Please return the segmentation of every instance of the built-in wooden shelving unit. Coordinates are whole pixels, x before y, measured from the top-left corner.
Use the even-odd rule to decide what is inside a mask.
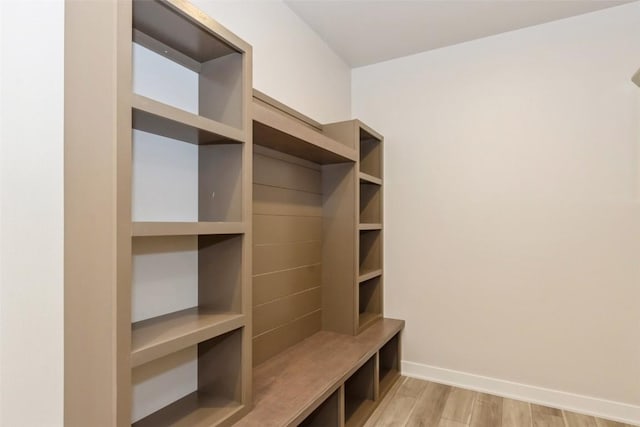
[[[405,322],[383,318],[383,138],[358,120],[324,125],[251,88],[252,47],[184,0],[124,0],[102,3],[71,2],[66,9],[65,172],[65,425],[197,426],[261,425],[361,426],[399,375],[400,334]]]

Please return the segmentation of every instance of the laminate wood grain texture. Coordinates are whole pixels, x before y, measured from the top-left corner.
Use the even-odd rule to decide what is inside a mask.
[[[414,426],[465,427],[473,426],[482,427],[530,427],[535,426],[560,427],[632,427],[631,425],[529,403],[420,380],[400,377],[366,423],[365,427],[389,426],[388,420],[394,420],[393,427]],[[406,404],[407,387],[401,388],[410,379],[412,387],[422,387],[424,390],[411,406]],[[400,407],[410,415],[397,414]]]
[[[384,318],[356,337],[325,331],[316,333],[292,347],[265,361],[254,369],[254,410],[238,422],[237,426],[271,426],[278,427],[296,425],[312,412],[359,368],[374,356],[378,349],[402,329],[404,325],[403,321]]]
[[[414,407],[406,424],[408,426],[437,426],[439,423],[451,390],[449,386],[427,382],[422,382],[426,384],[424,391]]]
[[[492,396],[484,394],[478,394],[475,401],[469,425],[473,427],[493,427],[501,424],[502,420],[502,398],[496,396]]]
[[[505,398],[503,401],[502,422],[502,427],[509,427],[532,426],[532,421],[531,410],[529,404],[525,402]]]
[[[563,411],[566,427],[598,427],[596,421],[594,417],[585,415]]]
[[[534,404],[531,404],[533,427],[561,427],[565,425],[562,414],[561,410],[557,409]]]
[[[476,397],[476,393],[469,390],[454,388],[450,393],[442,415],[442,417],[450,420],[468,424],[470,421],[473,409],[473,405]]]

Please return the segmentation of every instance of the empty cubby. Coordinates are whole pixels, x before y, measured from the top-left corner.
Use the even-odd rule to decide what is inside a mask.
[[[384,345],[383,345],[379,351],[379,385],[380,395],[384,396],[392,386],[394,382],[400,374],[400,335],[398,333]]]
[[[157,427],[181,425],[216,425],[219,421],[227,419],[242,408],[242,356],[241,358],[243,328],[238,328],[185,349],[168,355],[133,369],[132,376],[133,391],[132,414],[132,426],[137,427]]]
[[[223,40],[191,17],[180,12],[168,2],[137,0],[133,1],[133,81],[135,93],[234,128],[242,128],[243,120],[243,110],[242,106],[244,90],[243,84],[244,66],[243,52]]]
[[[242,220],[242,144],[195,145],[141,131],[134,131],[133,138],[132,177],[132,212],[133,222],[238,222]]]
[[[381,234],[380,230],[371,230],[367,231],[359,231],[359,262],[360,276],[373,272],[382,268],[381,260],[382,262],[381,251],[382,249]]]
[[[371,135],[363,129],[360,129],[360,171],[376,178],[382,178],[382,142],[378,139]]]
[[[133,238],[132,311],[132,365],[137,366],[243,325],[241,289],[243,235],[207,235],[203,236],[140,237]]]
[[[381,223],[381,211],[382,207],[381,198],[381,187],[378,185],[368,183],[360,182],[360,224],[377,224]]]
[[[334,392],[317,408],[298,425],[301,427],[338,427],[340,424],[340,388]]]
[[[345,403],[345,426],[361,426],[374,408],[375,388],[374,384],[375,378],[375,359],[371,358],[361,367],[346,381],[344,387]]]
[[[382,310],[381,276],[379,276],[360,283],[358,293],[358,305],[359,309],[358,313],[359,319],[359,328],[361,329],[367,326],[381,316]]]

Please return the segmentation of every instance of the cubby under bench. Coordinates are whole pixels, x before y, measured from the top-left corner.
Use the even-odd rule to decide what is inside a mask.
[[[327,331],[320,331],[278,355],[257,366],[254,370],[254,406],[250,413],[234,425],[238,427],[320,426],[325,427],[362,426],[400,374],[400,335],[405,321],[385,318],[377,321],[357,336],[350,336]]]

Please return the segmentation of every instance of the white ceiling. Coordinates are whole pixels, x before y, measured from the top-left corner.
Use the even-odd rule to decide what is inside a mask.
[[[285,0],[288,6],[312,28],[351,66],[357,67],[463,42],[521,28],[556,20],[626,3],[634,0],[412,0]]]

